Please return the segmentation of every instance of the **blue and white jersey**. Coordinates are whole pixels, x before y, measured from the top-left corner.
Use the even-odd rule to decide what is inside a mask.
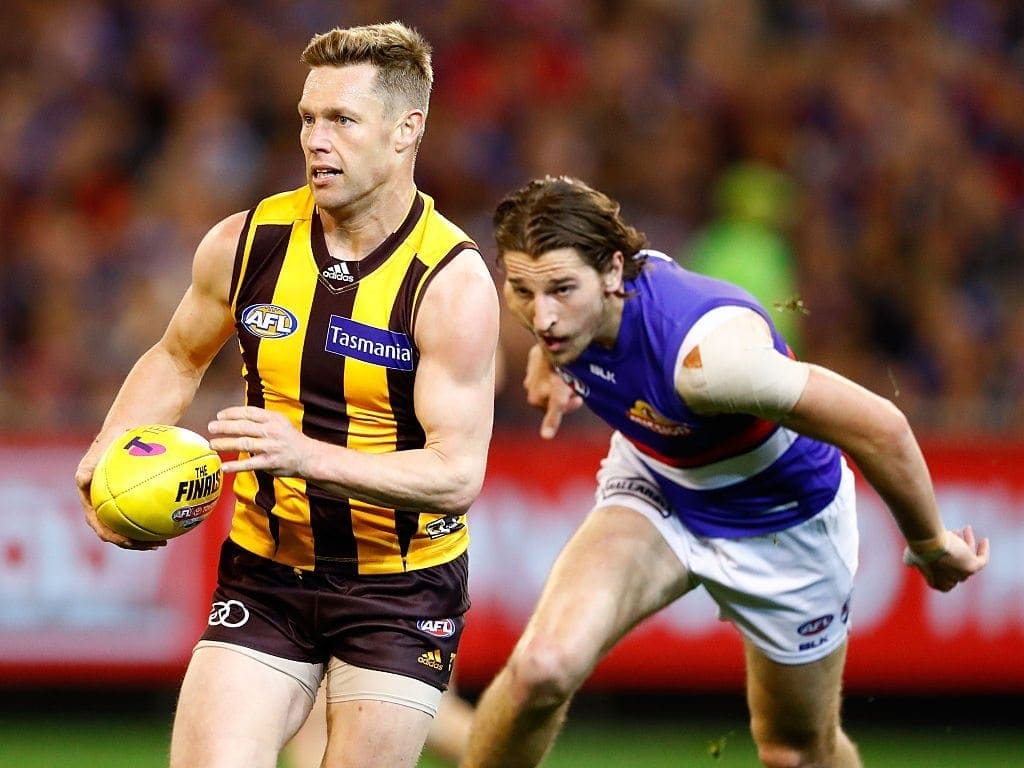
[[[728,306],[746,307],[762,315],[771,327],[775,348],[783,354],[792,354],[762,306],[747,292],[734,285],[685,270],[661,252],[645,251],[648,260],[636,279],[626,281],[623,315],[616,343],[611,350],[592,344],[576,361],[558,370],[583,398],[590,409],[619,432],[643,454],[672,510],[690,530],[700,536],[735,538],[783,530],[814,516],[833,500],[840,482],[840,453],[834,446],[803,436],[770,421],[746,414],[701,415],[690,410],[675,389],[675,371],[682,342],[695,323],[711,309]]]

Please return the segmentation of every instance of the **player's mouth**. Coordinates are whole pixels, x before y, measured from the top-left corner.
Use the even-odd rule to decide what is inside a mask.
[[[546,350],[552,353],[557,353],[565,348],[568,340],[567,337],[541,335],[539,339]]]
[[[314,183],[318,182],[323,183],[333,177],[342,175],[342,171],[338,169],[326,167],[315,167],[311,169],[311,178]]]

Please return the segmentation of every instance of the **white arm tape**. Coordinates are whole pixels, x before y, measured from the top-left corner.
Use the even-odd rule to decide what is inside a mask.
[[[682,349],[676,371],[677,390],[686,403],[698,413],[747,413],[774,420],[790,412],[802,394],[809,375],[809,366],[790,358],[774,349],[767,322],[754,311],[744,310],[715,326],[684,355]]]

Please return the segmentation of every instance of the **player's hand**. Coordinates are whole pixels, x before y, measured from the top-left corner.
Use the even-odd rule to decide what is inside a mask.
[[[988,538],[977,540],[971,527],[967,525],[964,529],[947,532],[946,553],[932,562],[923,562],[907,549],[904,553],[904,563],[916,568],[921,572],[929,586],[943,592],[947,592],[986,566],[990,555],[990,546]]]
[[[559,429],[563,416],[576,410],[582,406],[584,400],[567,385],[553,368],[539,345],[534,345],[528,352],[527,369],[523,384],[527,394],[527,401],[530,405],[545,411],[540,430],[541,438],[552,439]]]
[[[115,532],[109,528],[99,519],[91,502],[91,485],[97,463],[101,454],[95,442],[89,452],[84,456],[75,472],[75,481],[84,512],[84,516],[87,523],[102,541],[110,543],[124,549],[137,550],[152,550],[166,545],[167,541],[135,541]]]
[[[262,470],[277,476],[302,477],[312,451],[313,441],[300,433],[284,415],[253,406],[235,406],[219,411],[216,420],[209,423],[210,441],[211,447],[218,452],[238,453],[237,459],[223,462],[222,467],[225,474],[243,471]]]

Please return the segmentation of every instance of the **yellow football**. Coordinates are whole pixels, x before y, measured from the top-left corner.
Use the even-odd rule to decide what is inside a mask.
[[[91,486],[91,501],[99,519],[112,530],[136,541],[156,541],[176,537],[196,527],[214,510],[221,492],[223,478],[220,458],[202,435],[177,426],[145,425],[126,432],[109,445],[96,467]]]

